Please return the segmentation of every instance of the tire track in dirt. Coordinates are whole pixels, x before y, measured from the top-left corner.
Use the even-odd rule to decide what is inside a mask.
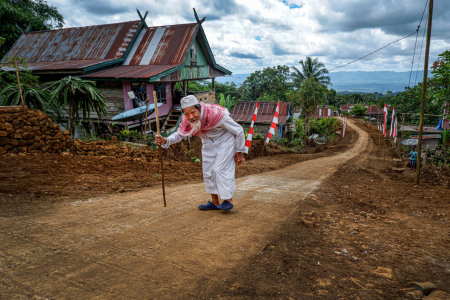
[[[359,138],[352,148],[338,155],[302,162],[282,169],[237,179],[237,188],[235,196],[235,209],[228,213],[217,211],[198,211],[195,206],[208,200],[203,184],[191,184],[167,188],[166,195],[168,207],[163,208],[160,188],[67,204],[53,209],[14,218],[0,217],[1,242],[0,251],[0,298],[21,297],[78,298],[179,298],[196,295],[195,288],[203,281],[206,285],[208,277],[218,278],[263,249],[267,242],[267,237],[280,229],[280,224],[289,217],[295,204],[307,196],[341,164],[361,153],[367,147],[368,135],[349,121],[348,125],[358,132]]]

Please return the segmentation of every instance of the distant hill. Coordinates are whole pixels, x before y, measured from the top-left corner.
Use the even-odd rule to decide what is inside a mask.
[[[334,84],[330,87],[339,92],[361,92],[368,93],[379,92],[384,94],[388,91],[394,92],[403,92],[408,84],[410,76],[410,72],[378,71],[371,72],[359,71],[353,71],[349,72],[330,72],[331,83]],[[237,85],[241,85],[250,74],[233,74],[232,76],[220,77],[216,78],[216,81],[220,83],[233,82]],[[416,77],[416,71],[412,71],[411,76],[410,87],[416,86],[417,82],[421,82],[423,77],[423,72],[419,71]]]
[[[331,72],[330,76],[333,86],[331,87],[337,91],[362,92],[371,93],[375,92],[386,93],[387,91],[396,92],[403,92],[408,85],[410,76],[410,72],[377,71],[372,72],[355,71],[351,72]],[[417,72],[417,78],[416,75],[416,71],[411,73],[410,87],[416,86],[416,77],[418,82],[421,82],[423,77],[423,72]]]

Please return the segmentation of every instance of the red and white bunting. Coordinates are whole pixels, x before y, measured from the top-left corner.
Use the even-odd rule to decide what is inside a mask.
[[[278,116],[280,108],[279,101],[279,99],[277,105],[277,106],[272,123],[271,124],[268,135],[266,139],[266,144],[268,144],[273,134],[274,134],[277,127],[278,121]]]
[[[384,114],[383,129],[383,136],[386,137],[386,126],[387,120],[388,110],[386,104],[384,106]]]
[[[252,138],[252,136],[254,132],[253,126],[254,128],[254,123],[256,120],[258,111],[259,101],[256,103],[256,107],[253,116],[250,128],[248,133],[247,138],[245,145],[246,154],[247,152],[248,154],[248,150],[251,146]]]
[[[394,128],[393,131],[394,143],[397,143],[397,118],[395,115],[394,126],[393,124]]]
[[[392,112],[391,122],[390,129],[390,136],[392,137],[394,136],[393,133],[394,122],[395,120],[394,121],[395,117],[395,107],[393,107]]]
[[[344,117],[343,122],[343,132],[342,137],[345,137],[346,127],[346,117]]]

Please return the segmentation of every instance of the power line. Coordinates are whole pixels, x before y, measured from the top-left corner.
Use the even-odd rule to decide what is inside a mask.
[[[416,48],[418,35],[420,26],[420,23],[416,31],[416,36],[414,48],[413,57],[411,64],[411,68],[409,77],[408,86],[409,88],[410,84],[411,78],[414,62]],[[418,63],[419,65],[419,62]]]
[[[400,41],[409,37],[415,34],[416,32],[415,30],[414,32],[410,34],[392,42],[370,53],[352,61],[343,65],[330,69],[329,72],[339,68],[341,68],[351,64],[362,59],[371,55],[389,46],[390,45]]]
[[[427,27],[427,23],[425,23],[425,26],[422,39],[421,48],[419,55],[419,60],[417,66],[416,74],[415,79],[415,85],[417,82],[417,78],[420,62],[423,46],[423,43],[425,39],[425,35]]]
[[[416,31],[417,32],[416,37],[416,41],[415,41],[413,57],[412,62],[409,79],[408,83],[408,87],[410,87],[410,84],[411,78],[414,62],[416,48],[418,35],[421,24],[427,7],[428,1],[429,0],[426,0],[426,1],[423,12],[422,13],[420,21]],[[417,69],[416,73],[415,80],[417,80],[418,66],[419,68],[420,61],[421,51],[422,53],[423,42],[424,36],[423,36],[421,48],[419,55],[419,59],[417,65]],[[425,24],[424,35],[425,33],[427,24]]]
[[[367,57],[389,46],[390,45],[400,41],[409,37],[415,34],[416,34],[416,43],[417,41],[417,37],[420,26],[422,22],[425,11],[427,6],[428,0],[426,0],[425,7],[422,14],[420,22],[416,30],[412,33],[399,39],[392,42],[372,52],[361,57],[343,65],[327,70],[330,72],[336,69],[344,67],[358,61]],[[415,44],[413,59],[413,63],[414,62],[414,58],[416,46]],[[410,78],[411,80],[411,76],[412,68],[411,66]]]

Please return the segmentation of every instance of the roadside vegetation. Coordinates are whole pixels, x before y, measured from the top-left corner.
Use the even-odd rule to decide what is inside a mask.
[[[303,127],[300,135],[299,129],[286,138],[290,144],[303,145],[313,133],[325,138],[331,137],[328,127],[312,117],[316,108],[325,106],[339,110],[341,104],[353,104],[350,115],[358,117],[366,116],[365,105],[394,106],[402,124],[417,125],[419,120],[418,108],[420,104],[422,91],[422,82],[413,87],[406,87],[402,93],[338,93],[332,87],[328,69],[319,59],[307,56],[299,61],[296,66],[278,65],[258,70],[249,75],[240,87],[233,83],[215,83],[217,103],[222,105],[231,111],[239,100],[253,101],[290,102],[294,112],[300,112],[300,121],[290,118],[289,122],[297,129],[300,123]],[[95,87],[95,82],[69,76],[50,83],[42,82],[28,70],[26,61],[18,57],[5,57],[2,64],[15,72],[0,71],[0,105],[18,105],[25,104],[31,108],[43,110],[57,123],[61,123],[63,119],[68,119],[67,128],[72,136],[75,126],[89,119],[91,112],[95,112],[99,119],[106,114],[107,104],[100,90]],[[29,0],[25,1],[0,1],[0,16],[3,22],[0,26],[0,56],[4,56],[22,32],[62,28],[64,24],[63,17],[54,6],[49,5],[45,0]],[[425,124],[430,125],[437,124],[443,115],[443,109],[450,96],[450,49],[439,55],[432,66],[432,76],[427,82],[425,117]],[[88,132],[87,135],[94,139],[111,138],[130,139],[137,134],[124,132],[120,133],[121,128],[115,128],[115,124],[109,124],[101,135]],[[204,91],[214,89],[210,80],[189,81],[189,91]]]

